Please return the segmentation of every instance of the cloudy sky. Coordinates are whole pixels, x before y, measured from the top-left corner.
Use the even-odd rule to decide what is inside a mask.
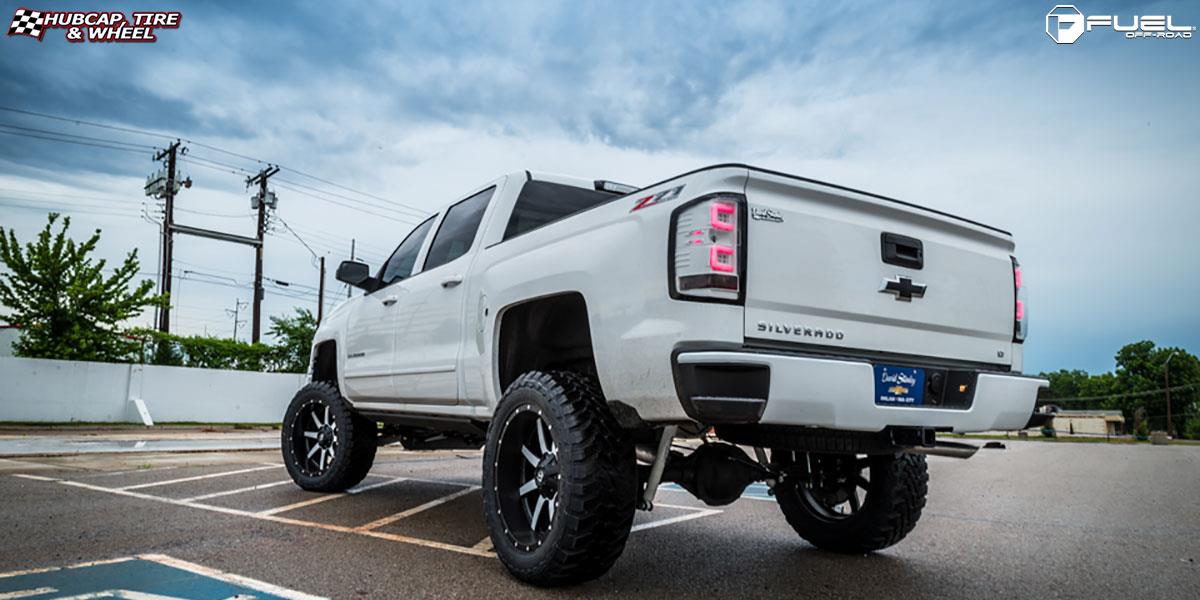
[[[710,163],[738,161],[863,188],[980,220],[1014,232],[1032,296],[1026,371],[1072,368],[1106,371],[1120,345],[1143,338],[1200,352],[1200,118],[1200,40],[1129,40],[1104,28],[1087,33],[1074,45],[1055,46],[1043,30],[1048,3],[743,2],[443,3],[387,5],[311,2],[280,9],[270,3],[21,3],[44,10],[182,10],[181,28],[161,31],[156,44],[69,44],[61,30],[50,30],[42,42],[18,36],[0,40],[0,105],[192,140],[185,170],[196,184],[178,196],[178,222],[253,235],[244,175],[270,162],[288,167],[278,176],[279,216],[333,266],[348,255],[352,237],[363,257],[377,265],[419,217],[484,181],[523,168],[645,184]],[[154,147],[168,139],[0,110],[0,213],[0,224],[27,239],[42,227],[48,208],[72,213],[78,235],[100,226],[102,254],[113,259],[137,247],[148,278],[157,276],[158,231],[141,191]],[[225,310],[249,299],[254,253],[245,247],[180,236],[176,242],[176,315],[179,332],[230,335],[234,325]],[[267,242],[265,266],[267,285],[266,313],[281,314],[298,305],[315,307],[316,272],[311,254],[280,224]],[[1200,24],[1200,5],[1185,3],[1090,3],[1079,5],[1086,14],[1171,14],[1175,24]],[[39,139],[54,131],[103,139],[104,148]],[[330,275],[331,295],[345,297]]]

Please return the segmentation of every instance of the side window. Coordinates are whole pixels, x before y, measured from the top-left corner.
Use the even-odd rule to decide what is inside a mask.
[[[609,193],[543,181],[529,181],[522,188],[505,231],[504,240],[508,239],[600,204],[617,196]]]
[[[486,208],[495,188],[489,188],[456,204],[449,208],[431,245],[424,268],[428,270],[449,262],[466,254],[472,244]]]
[[[386,263],[382,271],[380,278],[384,285],[409,277],[412,273],[418,253],[435,219],[431,218],[418,225],[398,246]]]

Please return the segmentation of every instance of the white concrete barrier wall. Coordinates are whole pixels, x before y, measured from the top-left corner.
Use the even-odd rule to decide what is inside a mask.
[[[257,423],[278,423],[295,392],[306,383],[304,375],[161,366],[82,362],[8,357],[0,357],[0,421],[45,422],[142,422],[133,399],[141,398],[154,422]]]

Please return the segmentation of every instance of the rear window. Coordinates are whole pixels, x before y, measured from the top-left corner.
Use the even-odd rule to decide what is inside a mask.
[[[504,234],[506,240],[581,211],[594,207],[617,196],[610,193],[543,181],[529,181],[524,186],[517,200]]]

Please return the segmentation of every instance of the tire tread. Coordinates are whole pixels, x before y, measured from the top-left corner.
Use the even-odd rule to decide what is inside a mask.
[[[522,565],[507,554],[516,550],[505,547],[504,532],[495,530],[491,502],[486,502],[494,545],[501,560],[515,576],[526,582],[544,586],[568,585],[591,580],[607,572],[621,555],[631,530],[636,504],[636,475],[632,444],[608,410],[598,383],[593,377],[569,371],[531,372],[519,376],[510,386],[505,397],[517,390],[526,389],[533,390],[555,406],[566,431],[561,434],[572,441],[568,450],[575,467],[570,483],[578,492],[566,496],[567,504],[559,507],[560,519],[557,526],[565,527],[555,545],[537,550],[544,553],[534,565]],[[565,448],[560,441],[560,452]]]
[[[334,384],[324,381],[312,381],[297,392],[286,414],[281,434],[284,462],[294,481],[304,490],[322,492],[341,492],[358,484],[364,479],[372,467],[377,448],[374,422],[354,412]],[[330,407],[336,421],[342,424],[345,437],[345,446],[349,446],[348,460],[335,459],[331,471],[319,477],[307,477],[300,472],[288,450],[291,432],[291,420],[302,399],[317,393]]]

